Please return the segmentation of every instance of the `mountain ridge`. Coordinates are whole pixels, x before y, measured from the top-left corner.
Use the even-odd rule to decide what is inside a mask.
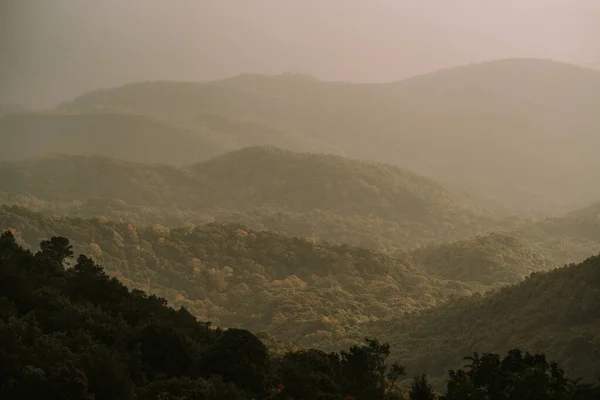
[[[600,123],[597,110],[600,106],[600,73],[594,70],[546,60],[516,60],[512,59],[464,66],[426,74],[399,82],[383,84],[332,83],[289,76],[276,77],[248,75],[238,78],[206,83],[159,82],[131,84],[116,89],[85,95],[65,104],[65,108],[84,110],[111,103],[113,108],[187,120],[201,113],[213,113],[268,122],[293,136],[307,138],[316,143],[312,151],[329,152],[334,149],[347,156],[393,164],[477,194],[484,194],[523,212],[563,212],[597,199],[600,193],[592,184],[597,178],[589,173],[600,169],[592,150],[600,145],[594,130]],[[293,143],[288,149],[298,150]]]

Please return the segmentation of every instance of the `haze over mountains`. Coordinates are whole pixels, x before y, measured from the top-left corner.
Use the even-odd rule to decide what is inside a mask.
[[[600,103],[600,72],[547,60],[511,59],[459,67],[388,84],[357,84],[325,82],[303,75],[289,74],[278,76],[245,75],[210,83],[160,82],[139,83],[87,94],[61,105],[62,110],[43,114],[11,115],[0,120],[5,159],[43,154],[33,146],[18,146],[19,140],[27,140],[53,152],[96,154],[147,162],[160,162],[181,165],[200,161],[229,150],[256,145],[273,145],[293,150],[332,153],[392,164],[438,180],[447,186],[495,201],[517,213],[559,213],[582,207],[600,197],[594,183],[599,166],[593,150],[597,145],[598,107]],[[142,150],[134,146],[140,139],[149,144]],[[112,145],[118,136],[121,145]],[[168,143],[164,136],[176,138]],[[105,134],[115,134],[114,140]]]
[[[141,164],[100,157],[58,156],[25,161],[0,163],[0,176],[4,183],[2,189],[17,204],[29,204],[33,208],[89,218],[98,215],[144,224],[159,223],[170,227],[205,222],[211,219],[242,222],[257,227],[263,224],[279,231],[344,243],[360,244],[373,248],[410,248],[446,239],[461,238],[505,223],[493,208],[447,190],[433,181],[389,165],[370,163],[329,155],[295,153],[271,147],[252,147],[233,152],[182,168],[157,164]]]
[[[300,73],[272,76],[249,74],[214,82],[144,82],[88,93],[51,110],[36,111],[7,107],[0,120],[0,229],[10,231],[1,239],[12,255],[21,254],[17,244],[36,252],[39,242],[56,235],[70,238],[76,252],[87,254],[128,287],[163,297],[167,302],[224,328],[249,329],[282,352],[308,345],[336,352],[361,342],[365,336],[380,337],[397,349],[390,354],[413,371],[427,372],[441,388],[445,371],[460,366],[460,357],[476,351],[541,350],[592,384],[599,369],[596,306],[597,259],[589,257],[600,252],[600,226],[597,148],[600,123],[600,72],[545,60],[513,59],[466,66],[386,84],[328,83]],[[554,320],[549,305],[559,314]]]
[[[401,0],[280,1],[276,0],[147,0],[143,2],[59,0],[36,2],[0,1],[0,400],[600,400],[600,160],[596,153],[600,145],[600,2],[596,0]]]
[[[77,0],[56,0],[43,4],[8,0],[0,5],[2,34],[0,40],[0,102],[47,107],[97,88],[118,86],[129,82],[165,79],[189,81],[215,80],[248,72],[279,74],[286,71],[301,71],[322,79],[358,82],[386,82],[399,80],[425,72],[477,62],[514,57],[548,58],[600,69],[600,54],[598,46],[600,6],[596,0],[448,0],[432,4],[417,0],[330,0],[326,3],[319,2],[262,0],[198,1],[184,0],[175,7],[161,0],[145,0],[144,6],[115,0],[90,3]]]

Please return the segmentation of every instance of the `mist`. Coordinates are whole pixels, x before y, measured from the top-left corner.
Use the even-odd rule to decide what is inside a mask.
[[[87,91],[142,80],[212,80],[247,72],[276,74],[288,71],[303,72],[325,80],[372,82],[392,81],[442,68],[502,58],[524,57],[547,58],[591,67],[600,68],[600,3],[595,0],[504,0],[500,1],[456,0],[429,2],[418,0],[333,0],[325,1],[229,0],[133,1],[111,0],[96,2],[76,0],[30,1],[4,0],[0,14],[0,102],[39,107],[52,106]]]
[[[465,400],[479,398],[521,400],[600,400],[600,134],[600,0],[0,0],[0,399],[166,400],[173,399],[274,399]]]

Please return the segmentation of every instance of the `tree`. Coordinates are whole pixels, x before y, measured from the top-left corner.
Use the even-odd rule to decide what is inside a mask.
[[[244,400],[249,397],[234,385],[230,383],[226,383],[219,377],[212,377],[207,380],[201,378],[193,380],[186,377],[182,377],[153,382],[140,390],[137,396],[139,400],[239,400]]]
[[[548,363],[544,355],[540,354],[523,353],[517,349],[512,349],[502,360],[498,354],[487,353],[481,356],[467,357],[472,363],[466,367],[467,370],[450,371],[450,378],[448,382],[446,400],[478,399],[543,400],[559,400],[575,398],[583,399],[592,398],[583,393],[580,386],[566,378],[564,371],[554,363]],[[573,396],[578,392],[578,397]]]
[[[203,369],[206,376],[216,374],[222,376],[225,381],[234,383],[237,387],[251,394],[252,397],[262,397],[266,391],[265,384],[270,364],[268,351],[264,344],[254,335],[246,330],[238,329],[219,330],[215,343],[204,352],[202,357]]]
[[[53,237],[49,240],[42,241],[40,244],[40,251],[35,255],[40,259],[46,261],[52,269],[55,274],[60,272],[64,267],[67,259],[73,258],[73,250],[72,246],[67,238],[58,236],[60,237]]]
[[[337,354],[327,354],[319,350],[310,349],[296,352],[291,352],[284,355],[279,363],[279,369],[278,374],[282,384],[281,392],[279,397],[283,399],[326,400],[340,399],[342,394],[338,379],[339,375],[340,361]]]
[[[395,363],[390,367],[385,363],[390,353],[390,347],[388,343],[381,344],[378,340],[366,338],[364,344],[359,346],[353,346],[347,351],[341,351],[341,366],[343,377],[345,395],[355,396],[358,400],[369,399],[377,400],[390,396],[395,385],[396,380],[404,374],[404,368]]]
[[[435,400],[436,398],[431,385],[430,385],[426,375],[422,374],[414,378],[409,393],[409,400]]]

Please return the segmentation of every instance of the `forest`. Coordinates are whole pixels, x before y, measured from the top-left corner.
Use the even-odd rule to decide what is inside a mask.
[[[46,111],[4,106],[0,107],[0,258],[0,399],[100,399],[463,400],[583,400],[600,398],[600,195],[595,174],[600,169],[596,158],[600,72],[550,61],[521,59],[490,62],[438,71],[393,83],[363,84],[323,81],[304,74],[261,75],[246,74],[211,82],[143,81],[87,93]]]
[[[3,181],[2,192],[14,198],[13,203],[60,213],[69,216],[91,217],[100,215],[145,225],[156,223],[171,227],[202,223],[217,219],[228,222],[236,221],[251,225],[264,225],[273,230],[294,229],[289,233],[306,236],[316,234],[319,239],[330,238],[339,241],[349,227],[356,232],[345,237],[362,246],[380,248],[379,242],[388,243],[388,247],[412,248],[422,243],[438,242],[443,239],[462,238],[500,223],[494,208],[447,190],[436,182],[390,165],[370,163],[336,156],[289,152],[272,147],[252,147],[219,156],[208,161],[181,168],[158,164],[144,164],[91,156],[58,156],[29,160],[0,163],[0,177]]]
[[[470,399],[480,396],[484,398],[557,399],[596,399],[600,389],[570,380],[556,363],[548,361],[543,354],[532,354],[512,348],[505,356],[488,353],[471,357],[467,368],[449,371],[445,393],[438,396],[425,375],[417,375],[404,391],[401,384],[408,372],[400,363],[388,361],[390,346],[375,339],[366,339],[362,343],[336,353],[310,349],[280,353],[273,352],[256,336],[246,330],[213,328],[210,322],[200,322],[183,307],[176,309],[168,307],[165,299],[137,290],[130,291],[118,279],[109,277],[100,266],[83,254],[70,263],[74,253],[68,239],[58,236],[41,242],[39,251],[33,253],[19,246],[13,234],[7,230],[0,237],[0,349],[2,357],[0,380],[0,395],[5,399],[44,398],[112,400],[125,399],[236,399],[259,398],[282,399],[403,399]]]

